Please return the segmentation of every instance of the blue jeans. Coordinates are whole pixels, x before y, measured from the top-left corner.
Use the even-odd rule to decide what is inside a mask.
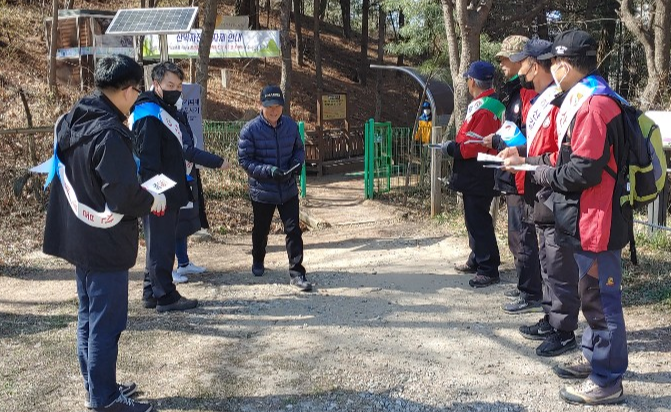
[[[91,407],[96,408],[101,408],[113,402],[119,395],[119,391],[116,381],[116,367],[118,351],[118,341],[122,331],[126,328],[128,309],[128,271],[106,272],[85,271],[77,266],[76,271],[79,304],[77,334],[77,349],[79,362],[85,388],[89,392]]]
[[[176,239],[175,244],[175,253],[177,258],[178,266],[186,266],[189,262],[187,242],[187,238],[185,237]]]
[[[622,378],[628,366],[627,342],[621,297],[621,282],[622,278],[621,261],[621,250],[595,253],[582,251],[574,253],[579,272],[579,282],[578,286],[583,314],[587,320],[588,326],[583,333],[582,342],[583,354],[590,363],[592,368],[590,378],[593,382],[602,387],[610,386]]]

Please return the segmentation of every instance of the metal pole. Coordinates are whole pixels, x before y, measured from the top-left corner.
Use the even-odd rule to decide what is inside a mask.
[[[300,178],[300,182],[301,198],[305,198],[306,196],[306,166],[304,161],[304,163],[301,172]],[[305,135],[304,122],[299,122],[298,124],[300,136],[303,143],[304,148],[305,146]]]
[[[439,180],[441,171],[442,155],[442,150],[431,150],[431,217],[433,217],[440,213],[441,209],[441,183]],[[443,126],[433,126],[432,131],[431,142],[434,144],[438,144],[442,134],[442,130]]]

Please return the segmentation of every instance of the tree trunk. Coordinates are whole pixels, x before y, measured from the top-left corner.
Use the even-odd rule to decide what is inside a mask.
[[[245,15],[249,16],[250,14],[250,6],[251,0],[235,0],[235,14],[238,16],[243,16]],[[251,16],[250,16],[250,20],[251,20]]]
[[[203,20],[203,26],[199,44],[198,55],[199,60],[196,72],[196,81],[201,87],[201,112],[204,119],[207,114],[207,101],[210,52],[211,45],[213,38],[213,34],[216,22],[218,0],[205,0],[205,4]]]
[[[321,65],[320,34],[319,36],[320,26],[320,21],[318,11],[320,0],[314,0],[313,16],[314,24],[313,32],[314,40],[314,49],[315,71],[316,83],[317,95],[317,99],[321,99],[321,94],[323,90],[322,70]]]
[[[384,51],[386,31],[386,13],[383,9],[382,3],[378,3],[379,5],[378,18],[379,16],[378,25],[377,64],[383,64],[384,58]],[[382,106],[383,90],[384,70],[377,70],[376,81],[376,102],[375,119],[382,120]]]
[[[320,20],[324,21],[325,14],[328,4],[328,0],[321,0],[321,2],[319,6],[319,16]]]
[[[362,9],[362,15],[361,44],[360,53],[359,72],[358,74],[359,80],[362,86],[366,86],[368,67],[368,20],[369,16],[370,0],[363,0]]]
[[[405,16],[403,12],[403,10],[399,10],[398,15],[399,31],[398,40],[401,41],[404,39],[400,33],[405,24]],[[403,66],[404,64],[404,58],[403,54],[399,54],[397,57],[397,66]]]
[[[49,62],[49,75],[48,84],[52,93],[57,93],[56,76],[56,55],[58,44],[58,16],[59,4],[58,0],[53,0],[52,5],[52,21],[51,32]]]
[[[351,39],[351,0],[340,0],[341,11],[343,28],[343,36],[347,39]]]
[[[302,4],[303,0],[293,0],[294,8],[294,26],[296,34],[296,62],[299,67],[304,66],[304,49],[302,33]]]
[[[73,9],[75,1],[73,0],[67,0],[65,7],[65,9]]]
[[[291,100],[291,84],[292,66],[291,53],[290,30],[290,19],[292,0],[282,0],[280,15],[280,37],[282,58],[281,79],[281,83],[280,85],[284,94],[284,113],[290,116]]]

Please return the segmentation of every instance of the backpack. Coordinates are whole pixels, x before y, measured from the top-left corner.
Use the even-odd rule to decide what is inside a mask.
[[[634,208],[641,208],[653,202],[665,187],[667,166],[665,154],[663,150],[661,133],[655,122],[639,110],[615,98],[621,108],[624,121],[625,147],[618,159],[618,168],[626,174],[624,179],[627,184],[627,190],[620,200],[620,205],[624,206],[627,202]],[[617,179],[615,173],[610,168],[606,167],[607,172]]]

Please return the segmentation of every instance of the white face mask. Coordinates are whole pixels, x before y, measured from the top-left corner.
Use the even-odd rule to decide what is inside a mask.
[[[175,104],[177,110],[181,110],[182,109],[183,101],[181,95]]]
[[[561,64],[557,67],[557,70],[552,70],[551,68],[551,74],[555,83],[559,88],[561,91],[561,82],[563,82],[566,78],[570,70],[570,68],[563,63],[559,63]],[[561,79],[558,79],[556,73],[563,64],[565,71],[564,77],[563,75]]]
[[[424,108],[423,113],[428,116],[429,114],[430,116],[431,110],[429,109],[425,109]]]

